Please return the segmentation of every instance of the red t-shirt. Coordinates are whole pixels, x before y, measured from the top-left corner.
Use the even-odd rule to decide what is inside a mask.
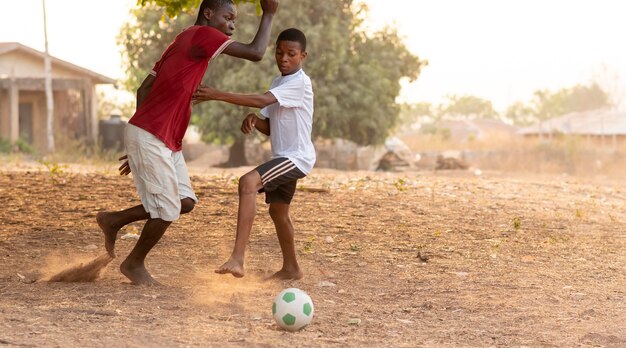
[[[210,26],[192,26],[178,35],[165,51],[151,72],[156,78],[148,95],[130,120],[129,123],[148,131],[164,142],[167,147],[174,151],[180,151],[182,147],[182,141],[189,123],[191,114],[191,98],[201,81],[211,60],[218,56],[232,41],[229,37],[220,31]]]

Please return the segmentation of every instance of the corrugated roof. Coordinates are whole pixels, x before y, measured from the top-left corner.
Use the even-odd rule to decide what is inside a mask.
[[[51,56],[52,64],[56,64],[75,71],[84,75],[87,75],[93,78],[97,84],[114,84],[116,80],[89,70],[60,59]],[[45,53],[16,42],[0,42],[0,55],[1,55],[17,50],[19,50],[32,55],[40,57],[43,60],[45,56]]]
[[[558,133],[584,135],[626,135],[626,112],[622,112],[611,110],[593,110],[591,111],[579,112],[571,113],[536,124],[532,126],[521,129],[518,133],[523,135],[544,134]]]

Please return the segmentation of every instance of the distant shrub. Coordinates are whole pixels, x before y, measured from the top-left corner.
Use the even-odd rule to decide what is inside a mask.
[[[28,154],[35,154],[35,150],[33,146],[23,139],[19,137],[12,145],[11,141],[0,137],[0,153],[10,154],[8,153],[18,152]]]
[[[0,138],[0,153],[7,153],[7,154],[12,152],[12,146],[10,141],[6,139],[2,138]]]
[[[31,154],[31,155],[36,153],[35,147],[22,138],[18,138],[15,143],[15,147],[20,153]]]

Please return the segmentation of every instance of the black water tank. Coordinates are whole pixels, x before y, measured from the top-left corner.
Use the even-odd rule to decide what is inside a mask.
[[[107,150],[114,149],[121,151],[124,150],[124,134],[126,122],[122,120],[120,115],[111,115],[108,120],[99,120],[99,137],[101,144],[102,148]]]

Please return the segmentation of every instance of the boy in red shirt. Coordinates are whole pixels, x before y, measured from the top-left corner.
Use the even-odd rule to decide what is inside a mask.
[[[260,0],[263,13],[258,31],[251,43],[245,44],[233,41],[229,37],[234,32],[237,10],[232,0],[204,0],[201,5],[195,25],[181,32],[167,48],[137,91],[137,109],[126,128],[125,141],[128,163],[128,168],[121,167],[122,174],[132,173],[142,204],[119,212],[98,212],[96,219],[104,234],[106,251],[113,257],[116,237],[120,228],[131,222],[147,219],[137,244],[120,266],[121,272],[135,284],[144,285],[158,284],[146,269],[144,262],[148,253],[158,242],[172,222],[178,219],[181,213],[189,213],[198,200],[193,191],[181,149],[183,137],[188,126],[191,114],[191,99],[211,61],[221,53],[253,61],[261,60],[268,45],[273,17],[278,7],[278,0]]]

